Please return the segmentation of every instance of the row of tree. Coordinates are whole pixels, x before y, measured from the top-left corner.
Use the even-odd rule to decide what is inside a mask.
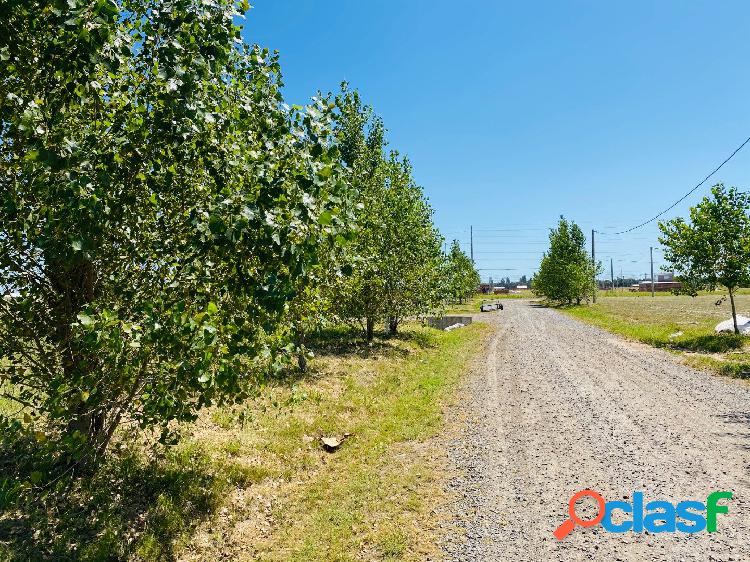
[[[515,289],[519,285],[529,286],[530,282],[526,275],[521,275],[518,281],[512,281],[509,277],[501,278],[497,281],[490,277],[489,280],[490,285],[495,287],[500,286],[510,289]]]
[[[259,373],[305,355],[305,340],[325,322],[360,323],[369,339],[380,321],[395,333],[402,319],[439,308],[446,300],[465,298],[479,283],[474,266],[455,242],[447,256],[422,189],[415,183],[409,161],[387,148],[383,123],[347,87],[337,96],[317,96],[309,107],[286,106],[281,93],[281,71],[277,55],[243,42],[237,20],[249,6],[229,0],[153,4],[149,0],[42,2],[27,0],[0,6],[0,292],[0,393],[24,409],[25,424],[11,416],[0,419],[4,429],[37,436],[37,443],[64,446],[75,455],[101,455],[122,422],[166,429],[170,420],[193,420],[201,407],[246,397]]]

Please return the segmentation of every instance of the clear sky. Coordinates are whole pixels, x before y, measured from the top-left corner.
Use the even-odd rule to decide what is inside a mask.
[[[531,2],[416,0],[368,2],[356,0],[255,0],[246,22],[245,40],[280,51],[288,102],[303,103],[318,91],[335,91],[342,80],[348,81],[387,123],[390,145],[411,157],[416,177],[434,206],[436,223],[447,238],[458,238],[468,250],[469,225],[475,226],[475,259],[484,279],[532,274],[546,245],[548,229],[561,214],[575,221],[589,234],[592,227],[604,232],[639,224],[675,202],[750,136],[750,4],[746,1],[565,1]],[[614,259],[616,274],[643,276],[649,267],[649,245],[657,246],[657,228],[654,224],[624,236],[597,235],[597,257],[605,262],[608,277],[610,257]],[[750,144],[714,177],[715,181],[750,189]],[[666,216],[682,215],[709,190],[711,181]],[[661,264],[661,253],[655,250],[656,268]]]

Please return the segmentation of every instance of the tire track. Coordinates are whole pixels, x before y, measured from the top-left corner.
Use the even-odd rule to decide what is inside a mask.
[[[498,326],[482,370],[470,383],[470,400],[462,406],[469,421],[461,438],[449,448],[460,475],[450,483],[460,498],[453,507],[456,525],[465,531],[465,537],[450,537],[445,546],[446,558],[453,561],[548,560],[750,560],[750,546],[747,539],[750,528],[750,387],[736,381],[719,378],[681,366],[667,352],[629,343],[549,309],[535,307],[524,301],[508,302],[504,311],[481,317]],[[610,499],[628,498],[633,491],[643,491],[648,500],[702,500],[715,489],[734,492],[728,515],[720,515],[718,533],[607,534],[602,528],[577,529],[561,543],[551,533],[567,516],[567,501],[574,492],[591,487]]]

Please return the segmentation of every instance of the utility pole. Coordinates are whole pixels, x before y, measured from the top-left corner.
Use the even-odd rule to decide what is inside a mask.
[[[473,264],[474,260],[473,241],[473,225],[470,225],[470,256]]]
[[[650,247],[650,251],[651,273],[651,289],[652,297],[656,296],[655,295],[654,275],[653,262],[653,247]]]
[[[611,288],[614,293],[614,275],[613,264],[613,260],[611,257]]]
[[[593,290],[592,297],[593,303],[596,303],[596,288],[597,290],[596,281],[596,271],[595,248],[595,231],[596,230],[592,229],[591,234],[591,250],[593,270]]]

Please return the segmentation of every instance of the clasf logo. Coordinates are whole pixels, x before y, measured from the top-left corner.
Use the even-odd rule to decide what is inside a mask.
[[[616,533],[633,532],[640,533],[645,530],[651,533],[673,532],[696,533],[704,531],[715,532],[717,528],[717,513],[727,514],[729,510],[728,506],[717,503],[723,499],[732,500],[732,492],[718,491],[709,494],[705,502],[688,500],[674,504],[662,500],[651,501],[644,505],[644,492],[633,492],[632,502],[620,501],[606,501],[599,493],[587,489],[574,494],[569,501],[569,518],[560,525],[553,533],[558,540],[563,540],[576,526],[591,527],[601,524],[607,532]],[[585,497],[593,498],[599,504],[596,516],[590,519],[582,519],[576,513],[576,502]],[[627,517],[622,523],[612,522],[612,514],[619,510]]]

